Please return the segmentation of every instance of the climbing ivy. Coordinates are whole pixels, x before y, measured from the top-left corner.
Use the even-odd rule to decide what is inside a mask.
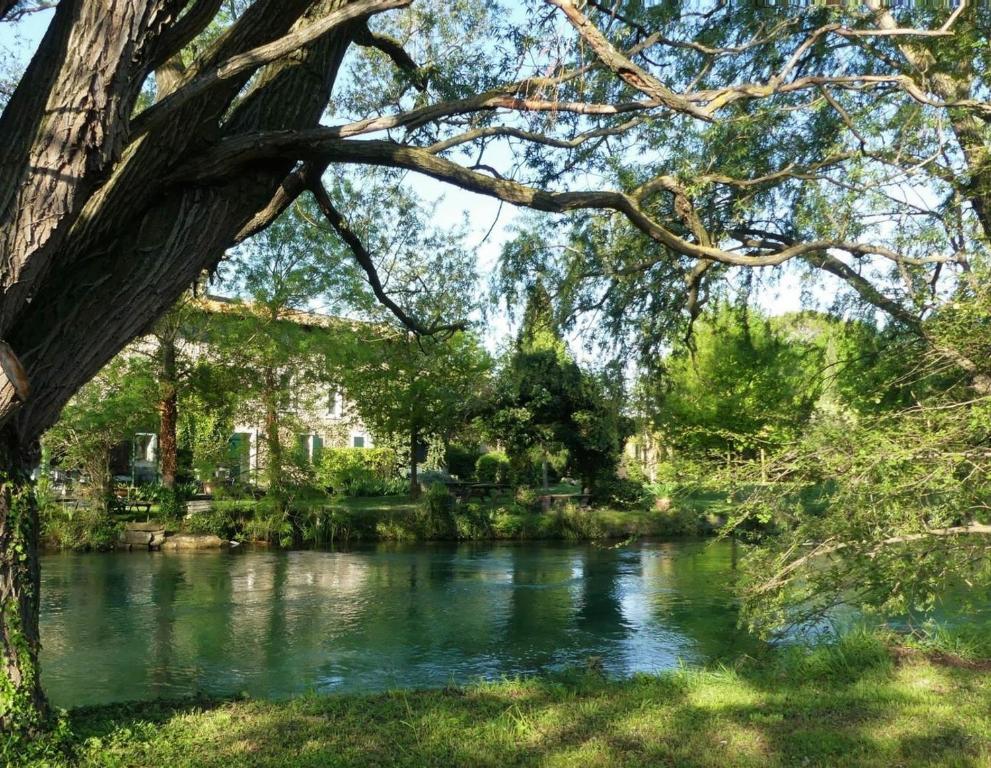
[[[39,691],[39,671],[37,663],[37,650],[30,637],[36,633],[25,627],[25,621],[37,621],[37,616],[24,616],[24,606],[37,605],[37,585],[32,558],[36,557],[37,507],[33,488],[29,484],[13,482],[9,476],[0,477],[0,640],[4,656],[0,664],[0,724],[5,734],[1,746],[6,752],[15,740],[35,733],[42,725],[46,714]]]

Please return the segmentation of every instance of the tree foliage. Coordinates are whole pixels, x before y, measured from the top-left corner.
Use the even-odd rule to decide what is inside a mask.
[[[660,374],[647,383],[655,425],[674,448],[701,456],[720,459],[729,453],[754,458],[761,449],[773,450],[793,440],[807,424],[820,394],[818,374],[823,364],[822,350],[782,332],[757,312],[725,305],[703,316],[695,325],[692,346],[666,359]]]
[[[517,342],[508,352],[499,372],[494,400],[486,417],[486,424],[491,435],[506,447],[518,475],[527,480],[533,479],[537,467],[551,463],[558,472],[574,471],[588,487],[612,476],[616,467],[623,437],[617,392],[623,389],[608,381],[607,375],[599,376],[584,372],[573,358],[558,330],[550,298],[543,286],[539,284],[530,290]]]
[[[157,424],[155,409],[157,386],[151,366],[146,359],[133,355],[116,359],[81,389],[65,408],[58,422],[46,435],[45,443],[50,456],[62,467],[82,470],[84,487],[92,502],[105,510],[112,493],[111,452],[119,444],[126,443],[130,451],[130,443],[137,431],[155,431]]]
[[[516,5],[439,0],[147,0],[80,3],[61,0],[29,66],[19,75],[0,116],[0,328],[15,381],[0,382],[0,435],[19,475],[70,396],[175,302],[204,268],[213,268],[227,250],[265,229],[300,196],[308,197],[360,263],[371,285],[384,282],[324,184],[327,169],[370,166],[420,174],[509,203],[574,218],[559,254],[580,254],[560,267],[576,287],[576,306],[607,309],[613,325],[667,329],[671,318],[654,319],[650,311],[684,307],[689,318],[730,268],[792,264],[815,275],[833,274],[858,298],[914,330],[945,297],[944,287],[981,259],[991,226],[988,18],[973,2],[952,8],[886,9],[881,2],[813,7],[716,3],[701,12],[688,5],[522,0]],[[0,1],[0,23],[7,23],[34,4]],[[436,323],[422,320],[390,307],[408,328],[430,331]],[[956,353],[963,370],[980,364]],[[643,247],[614,247],[629,238]]]
[[[420,446],[433,436],[449,440],[477,414],[488,389],[488,376],[492,364],[489,356],[471,333],[459,331],[445,338],[419,340],[405,333],[385,332],[379,330],[335,370],[335,375],[355,397],[355,407],[373,433],[394,438],[409,446],[411,491],[415,494],[418,490],[416,471]]]

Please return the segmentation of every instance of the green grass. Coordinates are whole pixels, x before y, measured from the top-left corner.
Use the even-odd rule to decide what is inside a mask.
[[[897,657],[872,636],[854,635],[837,645],[810,651],[776,652],[761,661],[746,659],[734,666],[609,681],[591,672],[469,686],[464,688],[363,696],[306,696],[283,702],[251,701],[156,703],[77,710],[69,715],[61,748],[53,741],[37,746],[35,765],[128,766],[575,766],[775,767],[780,766],[991,766],[991,676],[974,667],[931,662],[921,655]]]

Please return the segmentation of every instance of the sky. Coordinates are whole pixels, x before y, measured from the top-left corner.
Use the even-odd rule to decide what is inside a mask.
[[[409,174],[405,181],[424,200],[439,200],[433,222],[440,227],[460,227],[467,221],[468,230],[467,247],[476,253],[478,271],[485,289],[496,266],[503,246],[512,236],[514,223],[518,222],[522,212],[512,206],[485,196],[461,190],[423,176]],[[26,64],[45,31],[53,13],[49,11],[30,15],[16,24],[0,24],[0,56],[7,60]],[[760,291],[757,297],[758,305],[769,314],[782,314],[802,309],[802,287],[796,274],[786,270],[773,288]],[[504,307],[488,312],[485,324],[485,342],[490,351],[497,352],[515,332],[514,325]],[[579,325],[568,340],[576,355],[592,363],[596,362],[581,342],[587,329]],[[831,289],[827,286],[823,291],[823,297],[827,297]]]

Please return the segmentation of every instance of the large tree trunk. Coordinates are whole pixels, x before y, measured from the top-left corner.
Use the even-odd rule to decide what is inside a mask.
[[[0,730],[31,734],[43,725],[47,712],[46,702],[41,686],[38,661],[39,641],[39,604],[40,582],[38,551],[39,529],[38,511],[29,477],[30,466],[38,458],[37,442],[25,450],[19,445],[12,430],[6,429],[0,436],[0,525],[0,654]]]
[[[159,412],[160,416],[159,445],[161,480],[163,487],[170,489],[175,488],[177,471],[177,448],[178,388],[176,362],[176,345],[174,339],[160,340],[160,356],[161,368]]]
[[[280,422],[278,408],[278,392],[275,374],[270,369],[264,372],[264,389],[262,393],[264,412],[264,439],[266,452],[265,463],[265,477],[270,494],[280,494],[283,483],[283,453],[280,432]]]
[[[412,430],[410,437],[410,486],[409,493],[412,498],[417,498],[420,494],[420,487],[418,475],[418,459],[419,437],[416,430]]]
[[[352,32],[350,25],[336,29],[299,51],[264,67],[247,93],[244,86],[255,73],[248,70],[186,103],[166,121],[124,147],[139,90],[149,71],[175,53],[182,42],[175,14],[186,4],[175,0],[114,1],[109,3],[62,2],[32,64],[0,117],[0,248],[0,338],[20,360],[31,384],[30,397],[0,411],[0,425],[18,436],[18,445],[32,444],[54,422],[68,397],[172,305],[205,268],[210,268],[237,239],[246,222],[265,209],[294,165],[290,159],[264,163],[219,185],[178,185],[168,179],[178,165],[210,147],[222,133],[308,128],[319,124]],[[37,678],[37,520],[33,509],[25,513],[16,461],[0,459],[0,472],[6,473],[0,522],[0,597],[4,607],[0,633],[0,709],[7,725],[26,731],[44,719],[44,703]],[[253,3],[187,73],[186,79],[346,4],[342,0],[269,0]],[[164,29],[171,41],[160,45],[157,36]]]

